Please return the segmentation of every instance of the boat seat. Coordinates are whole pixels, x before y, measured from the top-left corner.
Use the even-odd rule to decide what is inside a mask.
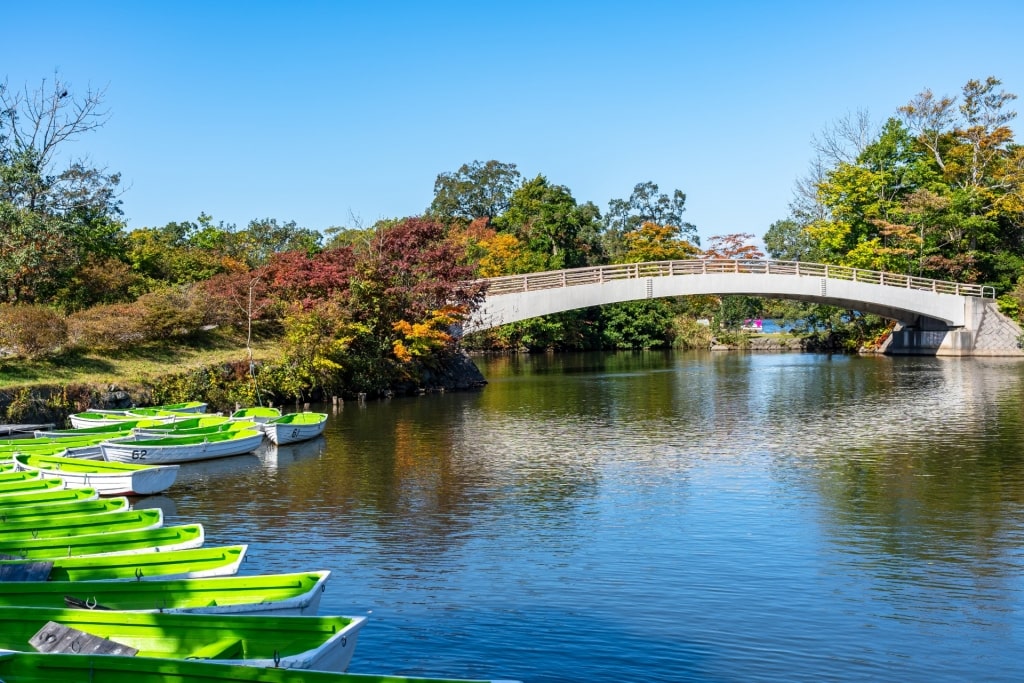
[[[236,637],[226,637],[207,644],[194,651],[189,655],[188,659],[230,659],[234,658],[239,659],[243,657],[243,644],[242,640]]]

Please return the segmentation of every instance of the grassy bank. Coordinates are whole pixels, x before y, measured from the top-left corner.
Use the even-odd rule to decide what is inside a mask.
[[[248,355],[244,339],[222,334],[210,333],[185,342],[177,340],[172,344],[149,344],[127,351],[110,352],[70,353],[45,359],[29,360],[18,358],[0,358],[0,389],[74,383],[78,384],[99,385],[130,383],[148,383],[159,377],[172,373],[186,372],[191,369],[246,360]],[[276,341],[258,341],[253,344],[254,359],[258,361],[271,361],[280,357]]]

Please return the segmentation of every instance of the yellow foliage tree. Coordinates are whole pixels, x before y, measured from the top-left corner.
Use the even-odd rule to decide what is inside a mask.
[[[670,225],[661,225],[651,222],[645,222],[637,229],[624,233],[623,240],[625,247],[624,263],[638,263],[650,261],[658,261],[688,259],[696,257],[700,252],[698,248],[686,240],[679,238],[680,231],[677,227]]]
[[[393,330],[402,336],[393,342],[393,353],[396,359],[403,363],[408,363],[415,359],[427,357],[451,344],[453,338],[449,332],[451,325],[463,317],[464,311],[461,307],[449,306],[432,312],[426,321],[414,323],[404,320],[399,320],[393,324]]]

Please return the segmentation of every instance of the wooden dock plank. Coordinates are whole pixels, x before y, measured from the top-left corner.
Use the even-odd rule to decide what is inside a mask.
[[[42,653],[108,654],[133,656],[138,653],[137,649],[51,621],[38,631],[29,641],[36,650]]]

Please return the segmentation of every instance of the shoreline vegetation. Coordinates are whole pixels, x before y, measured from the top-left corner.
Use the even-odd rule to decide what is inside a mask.
[[[342,397],[418,394],[486,383],[466,353],[683,349],[796,350],[856,353],[879,347],[892,325],[880,317],[831,306],[737,294],[648,299],[566,311],[456,338],[454,331],[484,298],[486,278],[596,266],[702,258],[804,261],[992,286],[1004,314],[1020,321],[1024,305],[1024,147],[1014,142],[1012,101],[996,77],[967,81],[958,97],[936,97],[926,89],[882,122],[848,118],[823,133],[813,176],[797,180],[789,215],[768,226],[760,238],[747,231],[701,238],[697,226],[686,220],[686,195],[680,188],[664,192],[652,181],[638,182],[626,198],[610,198],[604,210],[542,174],[524,178],[513,162],[475,161],[436,176],[433,199],[420,215],[316,229],[264,216],[236,226],[202,213],[195,219],[131,228],[123,217],[121,175],[86,161],[68,162],[67,143],[103,126],[107,116],[102,91],[78,94],[56,74],[35,90],[0,87],[0,301],[0,419],[13,422],[129,400],[142,406],[199,399],[223,411],[238,405],[306,403]],[[757,319],[777,320],[795,331],[789,338],[744,332],[743,322]]]
[[[28,361],[11,357],[0,359],[0,422],[65,425],[70,414],[92,408],[114,409],[195,400],[207,402],[213,410],[229,412],[243,405],[263,404],[299,410],[302,403],[343,401],[365,398],[367,394],[347,392],[335,397],[313,392],[298,400],[273,384],[276,366],[283,358],[278,342],[263,340],[247,348],[238,339],[209,333],[190,344],[159,344],[115,354],[77,353]],[[492,354],[529,353],[525,348],[515,351],[459,351],[431,369],[421,368],[417,379],[408,378],[369,396],[374,399],[480,389],[488,383],[472,359]],[[730,334],[726,340],[710,339],[702,348],[712,351],[787,352],[835,351],[839,349],[810,337],[784,332]],[[252,372],[248,358],[251,352]]]

